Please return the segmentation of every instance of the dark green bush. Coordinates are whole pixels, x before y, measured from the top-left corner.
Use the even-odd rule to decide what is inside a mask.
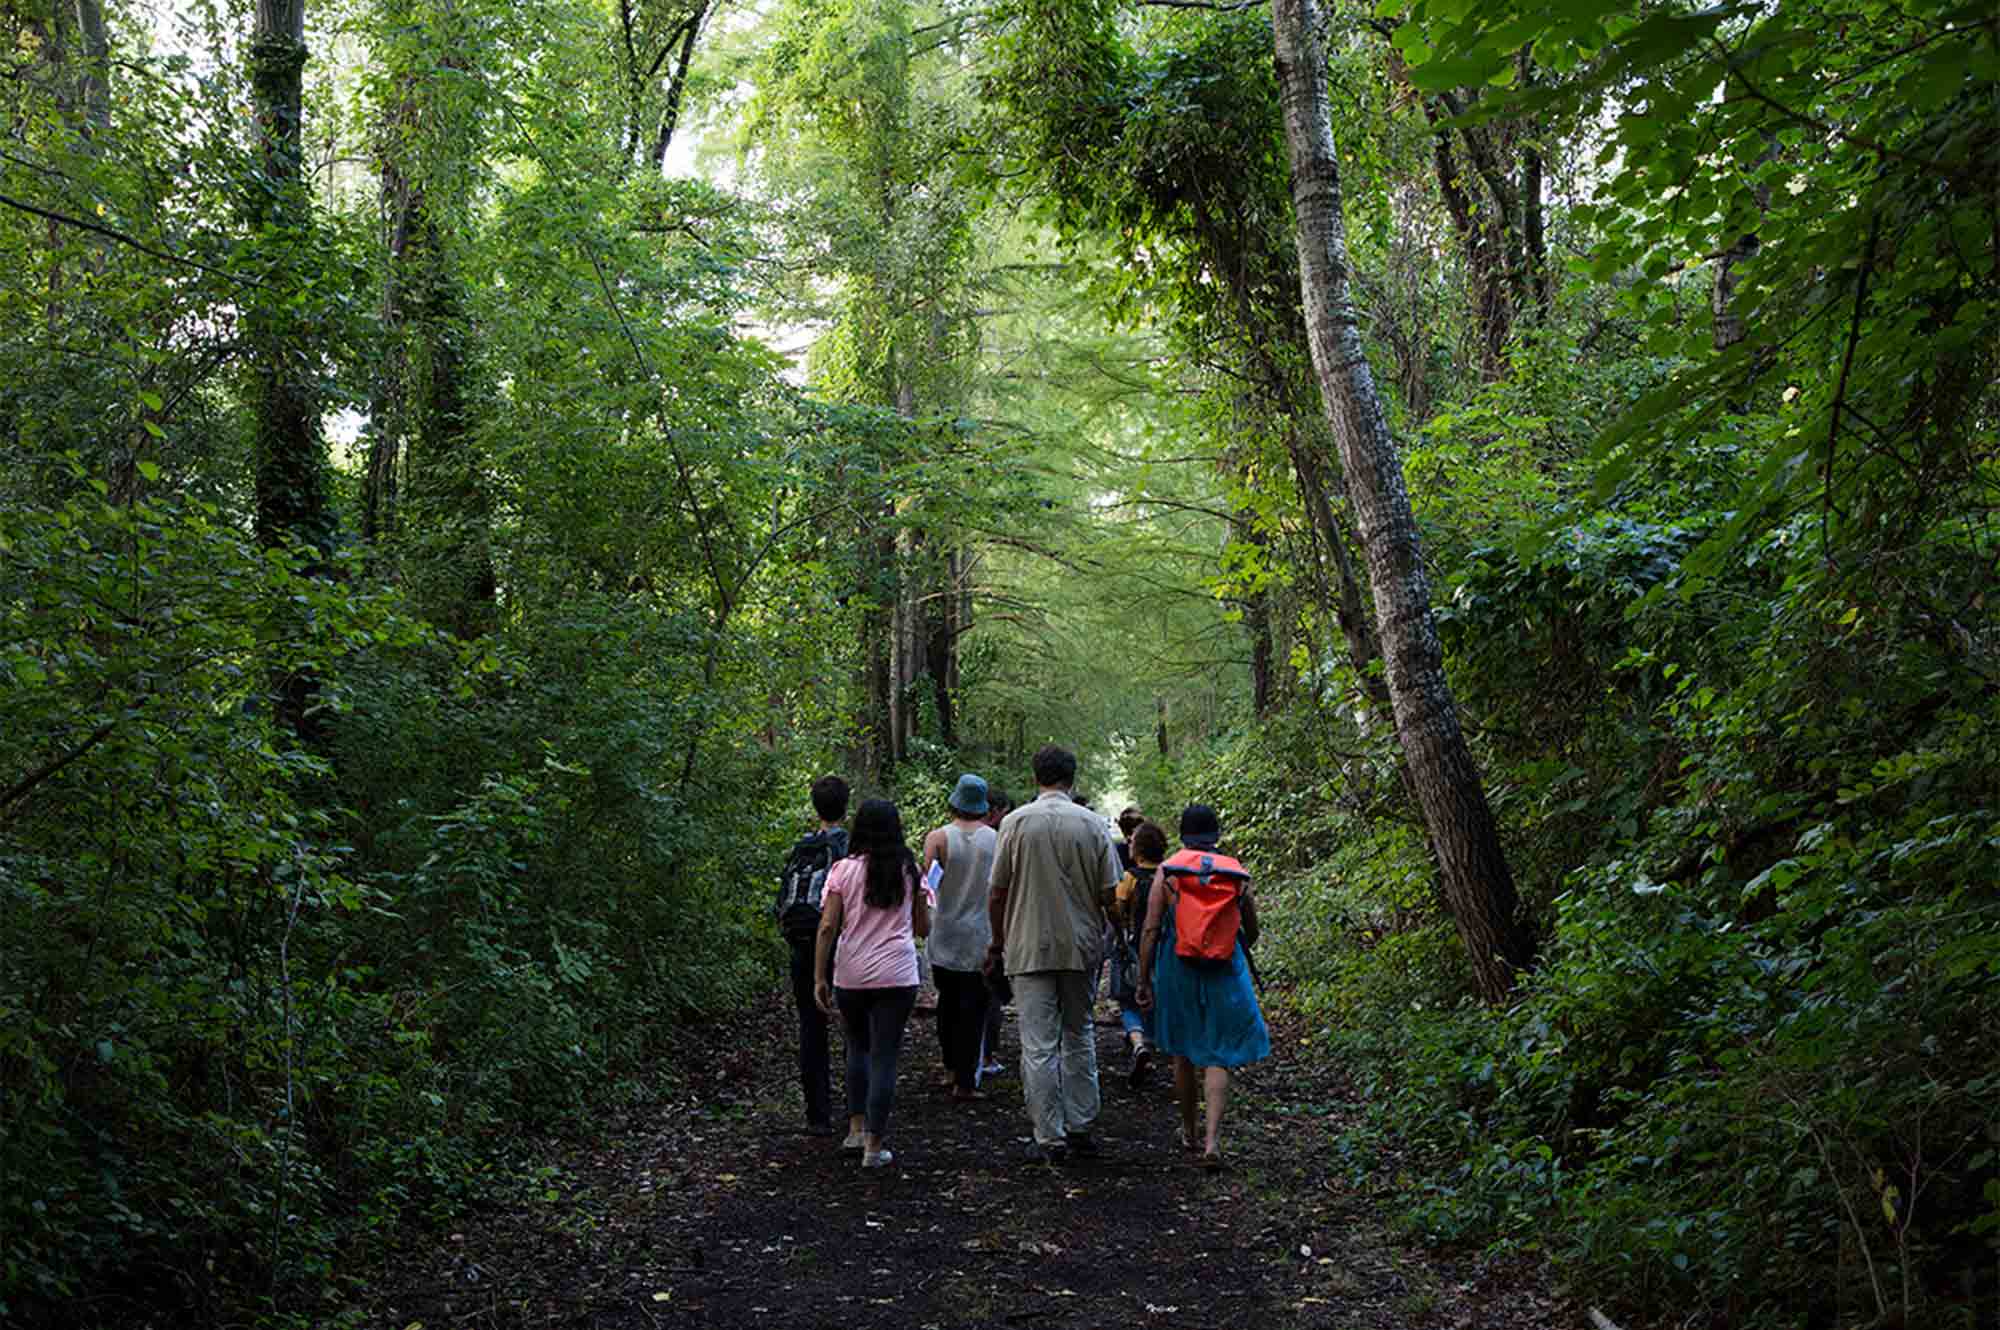
[[[211,1309],[254,1301],[301,1316],[357,1262],[355,1244],[411,1215],[461,1203],[522,1130],[556,1123],[641,1081],[670,1031],[694,1015],[740,1001],[771,973],[762,866],[775,861],[762,800],[782,756],[723,737],[742,729],[679,622],[605,598],[570,597],[564,617],[514,623],[480,643],[456,643],[399,614],[395,599],[303,574],[295,559],[261,552],[201,503],[111,506],[87,488],[60,508],[1,512],[0,769],[10,773],[0,850],[0,1227],[8,1233],[0,1305],[33,1319],[66,1304],[115,1321],[115,1306],[70,1301],[116,1272],[135,1301]],[[310,668],[323,700],[319,743],[303,747],[261,711],[272,677]]]

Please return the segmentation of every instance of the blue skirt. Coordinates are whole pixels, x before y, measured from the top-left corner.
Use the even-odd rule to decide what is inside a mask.
[[[1154,966],[1154,1000],[1151,1023],[1153,1040],[1163,1052],[1185,1058],[1197,1066],[1237,1068],[1270,1056],[1270,1035],[1259,1006],[1240,937],[1229,963],[1188,962],[1175,953],[1171,909],[1166,914]]]

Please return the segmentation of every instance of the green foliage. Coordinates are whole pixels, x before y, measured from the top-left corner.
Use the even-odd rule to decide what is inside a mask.
[[[381,892],[357,877],[332,811],[301,802],[293,791],[325,768],[272,725],[263,701],[273,673],[328,669],[364,646],[413,636],[384,601],[303,576],[294,556],[258,550],[200,500],[112,506],[91,491],[56,508],[9,508],[0,519],[0,549],[5,551],[4,759],[9,782],[0,864],[6,942],[0,1080],[5,1086],[6,1299],[58,1300],[78,1294],[86,1274],[146,1251],[182,1253],[163,1269],[184,1296],[209,1297],[204,1265],[240,1288],[263,1264],[322,1269],[334,1232],[326,1217],[332,1157],[307,1147],[303,1111],[344,1075],[344,1039],[384,1018],[373,998],[329,983],[327,938],[383,904]]]
[[[808,0],[710,30],[677,4],[635,4],[629,34],[599,3],[373,0],[315,13],[306,118],[311,197],[270,226],[233,9],[184,5],[174,55],[148,54],[138,12],[114,11],[114,61],[91,57],[63,4],[5,15],[9,171],[0,216],[0,1319],[335,1319],[345,1280],[407,1220],[443,1216],[503,1175],[517,1142],[672,1073],[672,1031],[773,982],[767,874],[804,820],[808,781],[864,754],[892,697],[869,673],[950,598],[945,691],[903,674],[901,760],[850,776],[898,797],[915,835],[963,769],[1026,795],[1026,754],[1049,739],[1080,749],[1089,792],[1125,795],[1165,822],[1192,797],[1215,804],[1269,905],[1267,959],[1366,1089],[1370,1123],[1336,1148],[1350,1165],[1395,1142],[1408,1227],[1434,1240],[1547,1251],[1636,1315],[1735,1325],[1976,1322],[1993,1304],[2000,957],[2000,630],[1994,618],[1996,49],[1991,14],[1949,2],[1696,9],[1423,1],[1336,23],[1330,75],[1369,354],[1391,390],[1452,681],[1546,959],[1506,1011],[1476,1007],[1384,717],[1358,707],[1310,471],[1344,519],[1303,357],[1289,185],[1263,13],[1025,0],[980,13],[886,0]],[[1483,377],[1473,241],[1451,214],[1424,91],[1471,89],[1469,121],[1506,126],[1547,165],[1548,254],[1571,274]],[[255,546],[256,383],[281,367],[327,405],[334,495],[315,553]],[[693,34],[718,52],[690,81],[738,153],[732,190],[640,170],[677,96],[639,58]],[[1278,684],[1253,721],[1244,660],[1262,645]],[[424,230],[391,261],[383,207]]]
[[[365,547],[345,528],[338,558],[259,550],[250,542],[250,394],[230,322],[272,255],[233,231],[229,187],[247,176],[231,67],[198,84],[177,63],[134,64],[112,128],[83,146],[53,91],[73,70],[44,68],[15,90],[44,164],[33,206],[109,223],[120,241],[8,207],[0,234],[27,280],[3,284],[7,480],[0,504],[0,1192],[0,1315],[55,1322],[178,1314],[320,1324],[401,1220],[441,1215],[479,1194],[528,1131],[567,1124],[664,1074],[667,1033],[772,981],[765,871],[833,737],[805,687],[836,653],[824,623],[842,584],[781,568],[786,539],[814,523],[815,479],[854,435],[777,380],[775,358],[730,330],[744,303],[742,214],[732,200],[696,183],[623,180],[594,112],[619,102],[596,8],[555,5],[518,27],[472,11],[423,113],[386,149],[449,216],[459,296],[435,327],[471,355],[480,403],[456,466],[483,492],[485,508],[452,497],[439,453],[413,446],[406,524],[392,547]],[[286,258],[306,295],[287,312],[324,401],[383,411],[384,348],[403,356],[374,315],[386,283],[371,191],[327,190],[310,259]],[[441,10],[385,6],[352,34],[415,62],[408,41]],[[350,96],[365,132],[405,85],[373,79],[313,88],[313,108]],[[485,614],[445,621],[470,548],[493,570]],[[271,698],[301,676],[315,681],[309,736],[274,721]],[[369,485],[367,435],[334,455],[346,493]]]

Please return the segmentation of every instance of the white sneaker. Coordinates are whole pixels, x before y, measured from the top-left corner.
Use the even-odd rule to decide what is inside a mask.
[[[843,1152],[860,1152],[864,1150],[865,1142],[863,1133],[857,1131],[849,1133],[843,1141],[841,1148]]]
[[[890,1149],[884,1148],[873,1154],[864,1154],[862,1164],[863,1168],[873,1168],[886,1167],[893,1163],[894,1157]]]

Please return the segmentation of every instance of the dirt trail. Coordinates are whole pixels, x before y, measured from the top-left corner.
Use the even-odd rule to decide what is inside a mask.
[[[932,1017],[912,1019],[890,1135],[896,1166],[866,1173],[831,1140],[801,1131],[788,999],[778,995],[704,1036],[735,1045],[694,1071],[686,1093],[613,1123],[591,1144],[562,1151],[522,1187],[523,1200],[467,1219],[382,1275],[369,1322],[389,1327],[756,1327],[1243,1327],[1343,1330],[1576,1326],[1584,1321],[1525,1272],[1411,1250],[1383,1228],[1382,1203],[1352,1189],[1330,1146],[1351,1104],[1338,1080],[1303,1054],[1298,1036],[1274,1021],[1275,1057],[1239,1077],[1224,1129],[1229,1169],[1206,1175],[1175,1147],[1175,1114],[1165,1076],[1143,1091],[1127,1088],[1118,1030],[1102,1020],[1097,1031],[1104,1090],[1099,1159],[1052,1166],[1022,1159],[1027,1135],[1011,1016],[1002,1056],[1017,1064],[989,1083],[990,1102],[960,1107],[932,1089],[940,1067]]]

